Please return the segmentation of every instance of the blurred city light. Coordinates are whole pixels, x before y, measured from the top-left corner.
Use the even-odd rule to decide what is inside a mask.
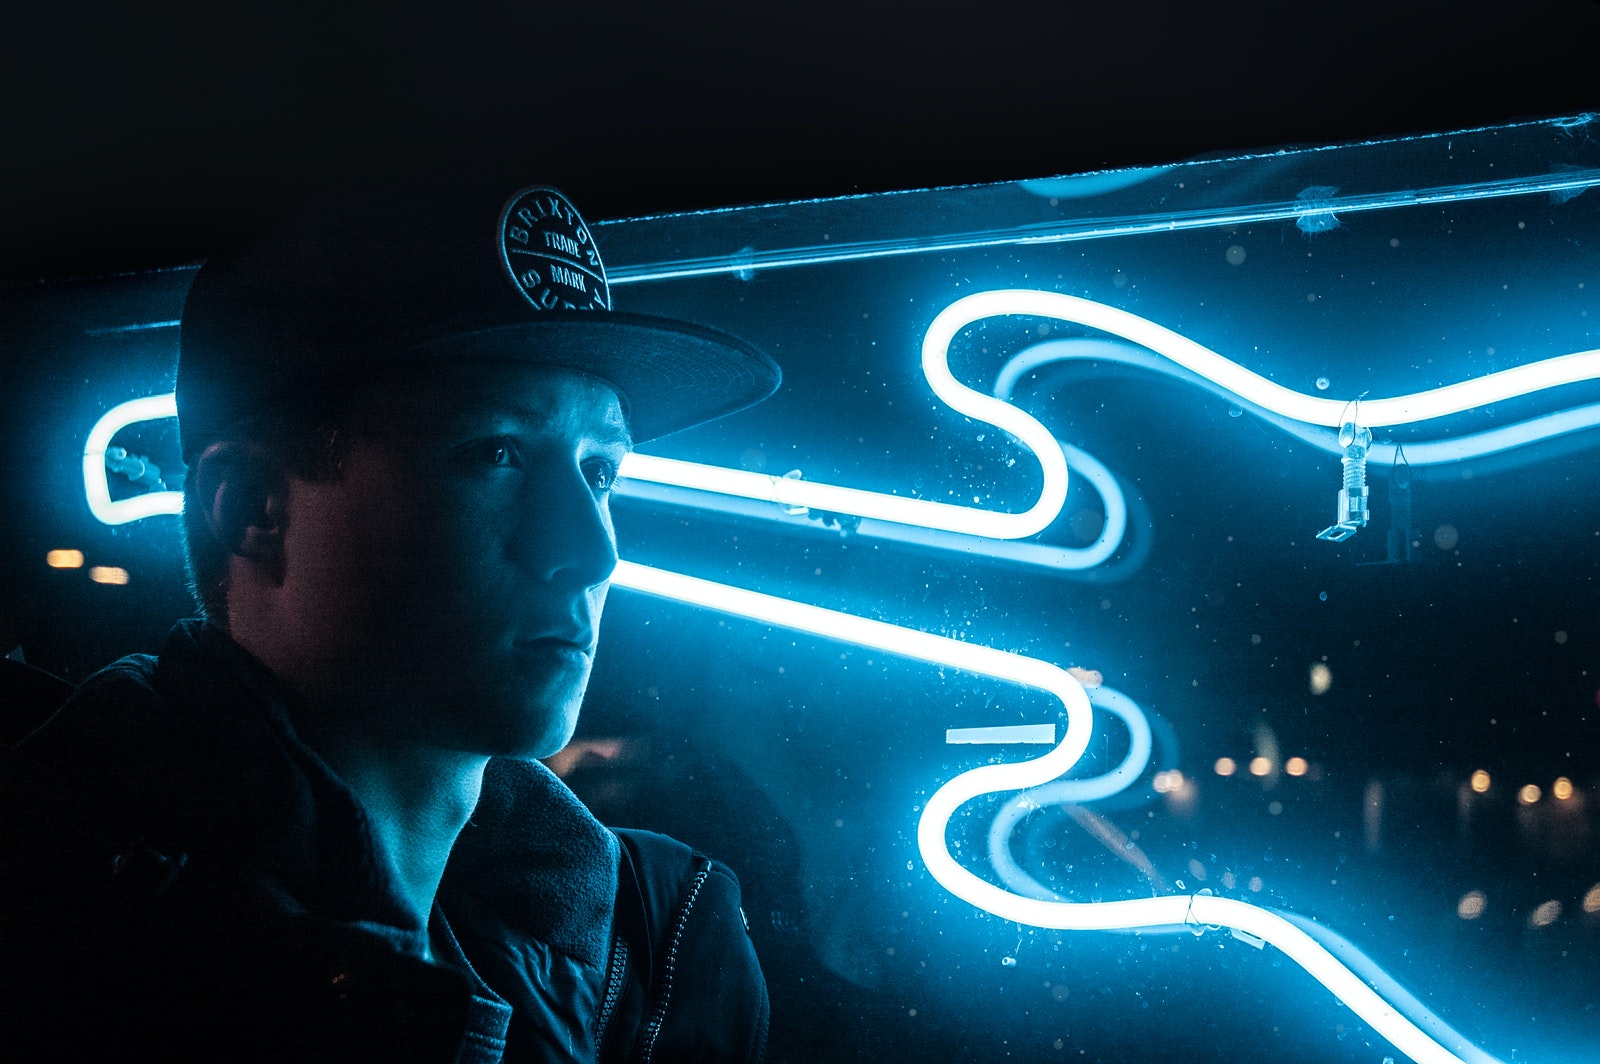
[[[1214,769],[1217,775],[1225,777],[1232,776],[1237,770],[1237,765],[1234,759],[1225,756],[1217,759],[1214,766]]]
[[[1271,772],[1272,766],[1271,760],[1264,756],[1257,756],[1250,761],[1249,766],[1249,770],[1253,776],[1262,777],[1267,775]]]
[[[1185,780],[1181,772],[1177,770],[1167,770],[1156,774],[1152,781],[1153,789],[1158,793],[1164,794],[1180,792],[1183,788]]]
[[[1486,909],[1486,895],[1481,891],[1474,890],[1463,895],[1458,902],[1457,911],[1458,916],[1464,920],[1472,920],[1481,917]]]
[[[1305,775],[1308,770],[1308,763],[1304,758],[1296,756],[1288,759],[1285,764],[1284,769],[1288,775],[1297,777]]]
[[[1571,780],[1566,777],[1559,777],[1553,783],[1551,793],[1556,799],[1564,801],[1569,799],[1573,796],[1574,790]]]
[[[1585,913],[1600,913],[1600,882],[1588,889],[1582,900],[1582,908]]]
[[[91,581],[101,584],[112,585],[126,585],[129,581],[129,572],[124,568],[112,566],[95,566],[90,568],[88,574]]]
[[[84,556],[81,551],[72,549],[56,549],[48,552],[46,560],[49,567],[61,569],[73,569],[82,567],[84,563]]]
[[[1550,900],[1538,905],[1528,917],[1528,927],[1543,927],[1551,925],[1562,915],[1562,904],[1557,900]]]
[[[1537,785],[1531,784],[1526,784],[1519,792],[1518,798],[1521,803],[1526,805],[1530,805],[1538,802],[1541,796],[1541,790]]]
[[[1470,778],[1470,785],[1473,791],[1480,794],[1487,792],[1491,784],[1491,779],[1490,775],[1487,771],[1480,769],[1473,772]]]

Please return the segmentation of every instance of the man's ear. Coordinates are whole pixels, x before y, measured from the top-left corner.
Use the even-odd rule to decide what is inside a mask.
[[[236,441],[211,444],[199,457],[192,475],[197,478],[198,496],[209,531],[224,548],[260,568],[273,582],[281,582],[284,570],[283,543],[288,517],[288,482],[282,467],[261,447]]]

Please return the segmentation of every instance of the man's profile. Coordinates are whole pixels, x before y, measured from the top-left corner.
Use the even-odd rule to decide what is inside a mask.
[[[185,476],[184,541],[200,616],[176,625],[158,655],[126,657],[89,678],[51,719],[8,753],[0,783],[0,1042],[76,1059],[114,1053],[174,1060],[752,1060],[764,1051],[768,1004],[731,871],[665,836],[604,828],[536,758],[554,754],[572,737],[617,556],[608,493],[631,446],[759,402],[778,385],[778,367],[743,341],[695,325],[615,312],[590,229],[559,191],[533,187],[495,202],[385,198],[318,209],[200,268],[184,307],[176,388]]]

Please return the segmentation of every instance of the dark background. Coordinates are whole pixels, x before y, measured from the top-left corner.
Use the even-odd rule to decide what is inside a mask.
[[[564,187],[590,219],[991,181],[1316,145],[1600,110],[1593,56],[1600,41],[1600,2],[1545,0],[1517,5],[1357,2],[1219,11],[1214,5],[798,4],[524,5],[513,15],[458,4],[317,11],[69,4],[0,20],[0,280],[29,290],[37,280],[159,269],[199,260],[303,194],[329,184],[469,177],[508,189],[534,181]],[[1106,668],[1182,727],[1183,766],[1210,789],[1195,819],[1171,818],[1144,843],[1170,872],[1194,859],[1267,884],[1260,896],[1327,921],[1493,1047],[1551,1044],[1551,1032],[1583,1023],[1600,916],[1578,916],[1575,902],[1595,882],[1593,834],[1559,862],[1534,833],[1512,790],[1553,776],[1555,759],[1593,794],[1593,465],[1578,456],[1484,481],[1423,486],[1416,515],[1424,533],[1446,520],[1462,529],[1463,550],[1426,549],[1403,569],[1362,566],[1383,540],[1367,533],[1341,547],[1307,551],[1306,534],[1327,521],[1336,468],[1185,390],[1098,381],[1084,407],[1060,415],[1090,431],[1100,403],[1113,412],[1144,405],[1151,440],[1108,429],[1117,469],[1157,504],[1154,554],[1142,584],[1026,586],[1018,577],[959,568],[926,576],[861,552],[812,557],[804,540],[768,544],[789,569],[750,550],[750,568],[833,587],[933,586],[927,615],[955,629],[967,615],[933,608],[974,598],[985,631],[1008,627],[1022,647]],[[636,730],[638,756],[573,783],[610,820],[651,824],[692,840],[736,864],[768,967],[786,1059],[1380,1060],[1386,1051],[1326,995],[1261,962],[1264,955],[1219,935],[1166,945],[1110,939],[1066,944],[949,903],[918,866],[908,814],[923,790],[956,765],[941,742],[942,728],[978,722],[988,693],[913,669],[853,664],[847,699],[834,647],[659,609],[635,596],[616,596],[606,668],[586,704],[585,727],[599,737]],[[29,659],[80,680],[87,670],[131,649],[149,650],[188,604],[170,522],[99,528],[50,486],[76,486],[83,427],[112,402],[147,394],[171,360],[170,335],[134,334],[83,342],[83,327],[175,318],[181,286],[168,275],[59,287],[76,326],[50,358],[19,358],[0,375],[0,449],[12,462],[0,546],[0,651],[25,643]],[[1247,756],[1267,702],[1285,745],[1322,761],[1327,777],[1297,791],[1207,775],[1217,756]],[[819,295],[799,290],[785,299],[779,274],[727,325],[758,340],[806,329]],[[1205,232],[1151,246],[1138,276],[1147,292],[1204,297],[1171,247],[1225,269]],[[1288,260],[1310,246],[1291,225],[1251,238],[1252,283],[1300,284]],[[804,413],[806,377],[797,357],[785,393],[746,426],[812,446],[825,434],[782,421]],[[93,562],[127,566],[132,588],[104,588],[76,570],[40,570],[49,548],[81,543]],[[920,328],[927,303],[905,304],[899,330],[879,323],[889,300],[847,283],[827,304],[872,298],[872,327],[887,341]],[[1458,788],[1480,763],[1499,782],[1471,834],[1457,817]],[[1363,804],[1375,780],[1389,795],[1391,833],[1383,851],[1363,849]],[[1338,687],[1307,715],[1303,669],[1337,642]],[[1406,234],[1405,251],[1437,246],[1438,269],[1409,268],[1445,291],[1479,293],[1484,285],[1451,285],[1454,246]],[[1105,297],[1131,255],[1108,241],[1105,260],[1081,267]],[[1128,879],[1109,855],[1074,837],[1089,878]],[[1566,898],[1570,916],[1551,931],[1529,931],[1528,907]],[[1456,898],[1486,888],[1492,916],[1469,926],[1455,916]],[[849,967],[832,954],[896,942],[896,960]],[[1362,222],[1347,227],[1352,284],[1367,282]],[[1288,471],[1270,491],[1212,477],[1240,470]],[[669,311],[680,295],[628,291],[629,309]],[[1317,245],[1317,276],[1336,273],[1333,241]],[[1161,636],[1144,640],[1127,620],[1165,619]],[[1519,303],[1504,303],[1507,322],[1544,321]],[[1510,258],[1484,280],[1518,280]],[[1222,574],[1235,578],[1226,600],[1213,593]]]
[[[1593,69],[1600,5],[1592,0],[1531,0],[1523,3],[1363,0],[1295,4],[1049,3],[696,2],[665,4],[257,4],[96,3],[37,4],[0,22],[0,281],[76,275],[192,262],[293,196],[328,182],[469,175],[502,184],[557,183],[593,218],[1059,174],[1290,145],[1328,143],[1571,113],[1600,105]]]

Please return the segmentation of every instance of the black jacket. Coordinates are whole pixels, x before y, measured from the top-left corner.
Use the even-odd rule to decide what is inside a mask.
[[[138,1055],[170,1060],[564,1061],[568,1060],[745,1061],[762,1057],[768,1017],[766,990],[741,914],[737,881],[726,867],[663,835],[602,827],[555,776],[535,761],[491,761],[479,805],[453,850],[428,929],[405,914],[358,800],[292,732],[272,676],[221,632],[190,620],[172,630],[159,657],[126,657],[94,675],[41,727],[6,755],[0,789],[0,1047],[33,1049],[35,1059]]]

